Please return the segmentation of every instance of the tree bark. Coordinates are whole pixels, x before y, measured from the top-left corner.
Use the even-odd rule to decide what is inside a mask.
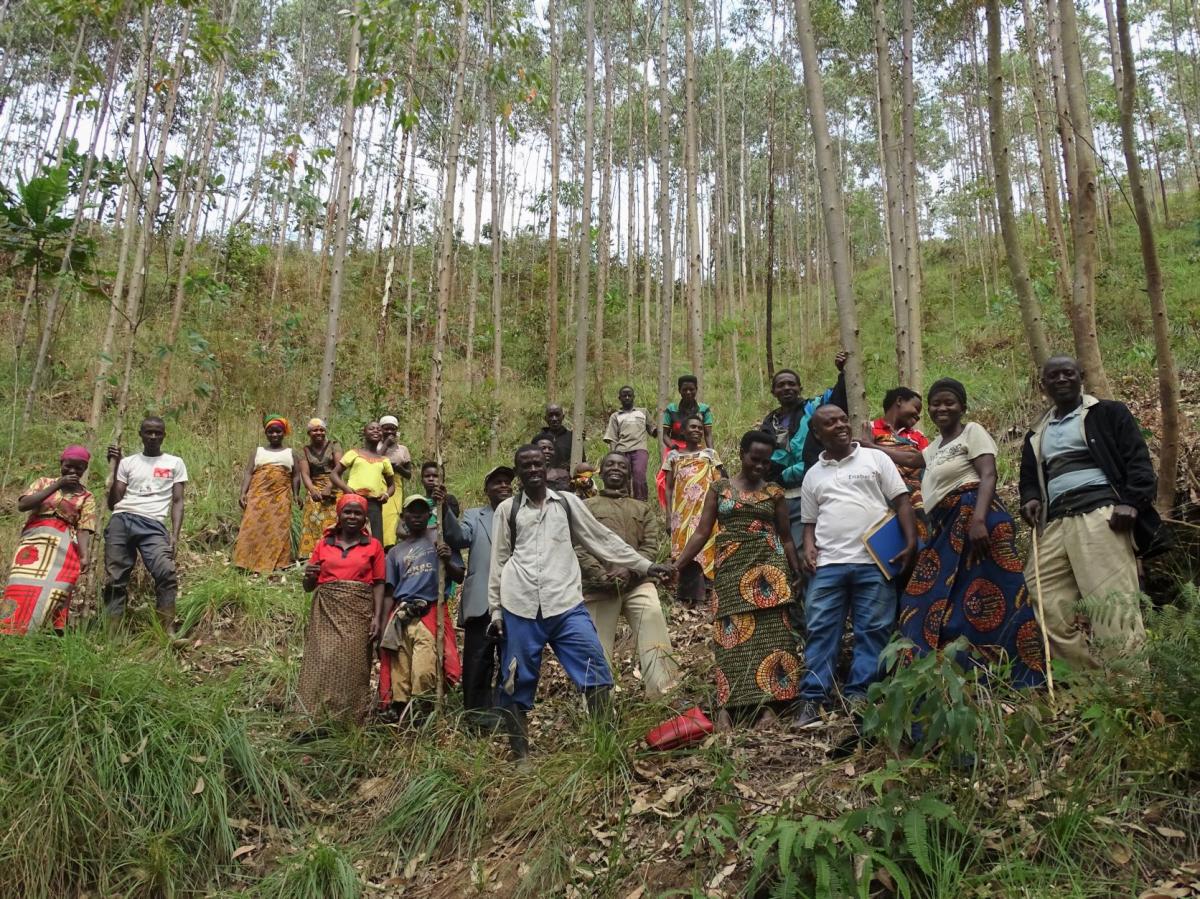
[[[674,258],[672,248],[671,210],[670,201],[670,167],[671,157],[669,65],[670,0],[660,0],[660,45],[657,71],[659,103],[658,213],[660,237],[661,267],[661,296],[659,306],[659,355],[657,420],[661,420],[667,404],[670,389],[671,359],[672,314],[674,294]]]
[[[336,192],[336,220],[324,352],[319,385],[316,415],[321,418],[327,418],[332,404],[333,384],[335,373],[343,279],[346,256],[353,168],[355,109],[355,93],[358,79],[361,5],[357,0],[352,8],[350,40],[347,61],[346,97],[343,108],[339,134],[339,171]]]
[[[907,290],[909,338],[908,357],[908,387],[918,391],[922,390],[924,371],[923,355],[922,292],[920,249],[920,213],[918,203],[918,171],[916,157],[915,122],[914,43],[913,0],[901,0],[902,58],[902,143],[901,176],[903,185]]]
[[[891,272],[892,301],[895,324],[896,363],[898,384],[910,383],[912,373],[909,357],[911,343],[909,318],[906,234],[903,205],[903,186],[900,173],[900,150],[894,131],[893,92],[891,65],[884,0],[873,0],[873,25],[876,59],[879,139],[884,178],[885,220]]]
[[[1018,300],[1031,357],[1039,370],[1050,355],[1042,318],[1041,303],[1032,288],[1013,208],[1013,194],[1009,161],[1009,144],[1004,118],[1004,87],[1002,69],[1001,13],[998,0],[984,0],[987,23],[987,68],[989,83],[990,144],[995,177],[1000,225],[1010,274]]]
[[[1062,39],[1067,107],[1075,138],[1076,195],[1072,219],[1075,261],[1072,295],[1071,321],[1077,357],[1086,375],[1089,388],[1093,394],[1102,397],[1111,396],[1107,376],[1103,365],[1096,326],[1094,302],[1096,254],[1097,182],[1095,144],[1087,98],[1074,0],[1061,0],[1058,4],[1060,30]]]
[[[688,269],[687,284],[688,348],[692,372],[703,387],[703,349],[701,279],[702,268],[698,200],[698,177],[699,173],[696,74],[696,65],[694,45],[694,13],[693,0],[684,0],[685,76],[685,171],[686,177]]]
[[[548,336],[546,392],[547,403],[554,401],[558,383],[559,319],[558,233],[560,165],[560,144],[561,136],[559,116],[559,49],[557,31],[557,0],[549,0],[548,9],[550,52],[550,179],[547,276],[548,284]]]
[[[430,375],[429,396],[425,427],[425,445],[429,447],[440,446],[440,432],[444,354],[448,333],[449,308],[452,289],[455,196],[461,138],[470,5],[464,1],[461,5],[456,42],[456,69],[446,137],[442,200],[440,214],[440,245],[438,261],[436,318]]]
[[[1153,324],[1162,424],[1159,454],[1159,471],[1156,506],[1164,515],[1174,507],[1182,424],[1179,379],[1171,343],[1171,330],[1164,295],[1163,279],[1156,246],[1152,217],[1149,210],[1140,159],[1136,147],[1134,120],[1134,103],[1137,96],[1135,60],[1130,35],[1126,0],[1116,0],[1117,27],[1123,85],[1119,115],[1122,143],[1139,235]]]
[[[867,420],[867,403],[856,307],[851,278],[849,249],[846,238],[843,205],[827,118],[824,91],[815,41],[809,0],[795,0],[796,14],[796,34],[803,66],[805,86],[813,132],[824,218],[829,245],[829,257],[838,309],[839,327],[842,347],[848,354],[845,372],[850,417],[857,422]]]
[[[585,29],[584,130],[583,140],[584,156],[577,272],[577,307],[575,340],[572,421],[574,436],[571,457],[572,468],[582,460],[585,440],[586,408],[585,410],[589,311],[588,307],[591,251],[592,184],[594,164],[595,51],[595,29],[594,0],[584,0]]]

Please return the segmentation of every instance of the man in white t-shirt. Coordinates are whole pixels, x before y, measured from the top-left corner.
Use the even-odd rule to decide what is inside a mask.
[[[189,475],[181,458],[161,452],[165,436],[165,424],[160,417],[147,417],[140,425],[139,434],[143,447],[142,452],[122,458],[119,446],[109,446],[108,459],[119,462],[106,500],[113,513],[105,532],[105,607],[110,623],[116,624],[124,613],[130,576],[139,554],[155,585],[157,610],[164,629],[173,634],[177,585],[175,555],[184,517],[184,488]],[[169,516],[171,524],[169,530],[165,523]]]
[[[880,655],[894,629],[897,606],[894,590],[867,550],[862,538],[867,531],[894,508],[906,541],[905,549],[890,561],[906,570],[914,563],[917,546],[915,520],[907,488],[890,458],[881,451],[852,442],[850,423],[846,412],[836,405],[823,405],[812,414],[812,430],[824,449],[804,479],[801,495],[803,534],[802,564],[810,575],[805,606],[807,640],[804,651],[806,670],[800,688],[801,704],[795,724],[801,728],[820,719],[820,706],[830,698],[846,612],[852,610],[854,638],[853,661],[843,693],[848,700],[864,699],[868,686],[880,677]]]

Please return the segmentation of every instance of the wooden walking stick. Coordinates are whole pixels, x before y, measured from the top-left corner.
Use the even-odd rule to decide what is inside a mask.
[[[446,579],[445,562],[438,556],[437,565],[437,588],[435,614],[436,622],[435,629],[437,678],[436,683],[436,712],[440,715],[443,709],[445,694],[445,641],[444,627]],[[440,390],[436,399],[435,420],[435,455],[440,485],[445,486],[445,470],[441,444],[442,422],[441,412],[442,408]],[[444,543],[444,525],[446,506],[444,501],[438,505],[437,514],[436,543]]]
[[[1032,529],[1032,551],[1035,582],[1035,592],[1037,615],[1039,622],[1044,654],[1048,693],[1052,705],[1055,699],[1050,649],[1041,586],[1038,533],[1038,528],[1036,524]]]

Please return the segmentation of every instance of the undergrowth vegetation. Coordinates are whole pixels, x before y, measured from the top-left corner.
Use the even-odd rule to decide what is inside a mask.
[[[142,629],[154,616],[131,614],[134,637],[94,632],[83,614],[64,638],[0,639],[0,894],[36,897],[69,895],[326,897],[458,895],[615,897],[673,895],[981,897],[1134,895],[1200,855],[1200,595],[1200,544],[1186,544],[1156,569],[1165,607],[1149,612],[1146,651],[1118,670],[1078,678],[1055,695],[1014,693],[943,658],[926,657],[875,688],[861,724],[868,745],[848,757],[830,758],[853,729],[842,716],[817,733],[739,731],[684,752],[650,753],[641,738],[673,711],[645,700],[628,662],[612,723],[592,726],[560,681],[548,676],[533,721],[534,765],[522,771],[506,763],[503,741],[461,728],[456,694],[442,717],[410,729],[371,727],[298,743],[291,711],[308,604],[294,571],[273,580],[250,578],[229,566],[241,471],[268,408],[304,420],[311,412],[321,351],[321,299],[312,295],[311,258],[288,252],[276,305],[260,303],[270,279],[270,258],[205,242],[196,255],[208,281],[197,280],[168,395],[157,396],[155,359],[168,307],[152,307],[142,327],[131,409],[166,413],[167,449],[189,464],[177,643]],[[1041,402],[1032,389],[1015,300],[1005,288],[983,302],[977,266],[953,245],[930,240],[924,260],[928,378],[954,374],[969,388],[971,414],[997,436],[1001,486],[1012,485],[1019,437]],[[478,500],[494,418],[502,456],[537,430],[544,394],[544,315],[524,301],[504,321],[506,391],[497,396],[480,370],[468,373],[452,327],[445,413],[448,482],[467,507]],[[369,256],[349,258],[332,431],[350,447],[364,418],[391,410],[418,459],[427,370],[424,351],[414,358],[412,391],[403,395],[401,340],[376,351],[377,292]],[[0,508],[0,554],[7,556],[21,523],[13,502],[18,487],[49,471],[60,445],[83,438],[93,360],[85,351],[54,358],[45,404],[8,449]],[[1097,289],[1101,338],[1116,388],[1151,409],[1153,368],[1134,228],[1117,209],[1113,250]],[[714,408],[718,448],[724,457],[770,406],[759,335],[742,328],[740,394],[724,347],[709,345],[704,400]],[[1186,399],[1194,404],[1200,341],[1195,265],[1200,249],[1194,226],[1163,229],[1161,243]],[[795,295],[777,298],[777,361],[797,368],[813,391],[832,382],[836,326]],[[618,383],[632,382],[641,403],[654,404],[656,346],[638,346],[630,369],[618,341],[609,341],[586,396],[591,458]],[[886,262],[874,262],[856,271],[871,397],[889,387],[893,338]],[[685,696],[710,697],[705,625],[695,619],[672,629],[677,646],[687,645]],[[1047,257],[1029,259],[1055,348],[1070,345]],[[63,334],[100,331],[103,307],[73,300],[63,312]],[[0,348],[0,384],[12,387],[12,350]],[[151,267],[149,293],[166,292],[164,273]],[[103,491],[103,464],[88,472],[89,488]],[[1196,218],[1193,196],[1178,200],[1179,216]],[[92,450],[109,437],[110,416]]]

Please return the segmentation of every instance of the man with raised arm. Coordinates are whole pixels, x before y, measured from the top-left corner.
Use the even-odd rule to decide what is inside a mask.
[[[527,444],[516,451],[514,461],[522,489],[495,509],[492,555],[489,578],[490,636],[505,640],[501,658],[499,704],[505,715],[513,753],[519,760],[528,756],[526,717],[533,705],[545,646],[550,645],[571,681],[583,692],[593,715],[605,711],[612,678],[597,631],[583,603],[580,567],[572,545],[572,540],[606,564],[624,567],[641,576],[665,578],[671,570],[646,559],[599,522],[578,497],[546,488],[546,460],[540,448]]]
[[[804,398],[798,373],[791,369],[778,369],[772,378],[771,391],[779,406],[764,418],[759,430],[775,436],[775,450],[772,455],[769,479],[784,488],[794,546],[800,547],[802,542],[800,491],[806,471],[816,463],[821,448],[811,431],[811,422],[815,410],[822,405],[831,404],[848,411],[844,371],[847,355],[846,351],[839,351],[834,358],[839,377],[834,385],[813,398]]]

